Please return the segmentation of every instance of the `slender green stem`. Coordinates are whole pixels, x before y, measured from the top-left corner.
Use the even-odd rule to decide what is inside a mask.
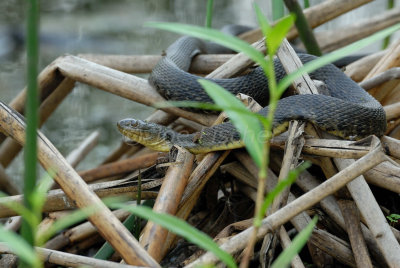
[[[27,94],[26,110],[27,125],[26,129],[25,162],[24,191],[24,201],[25,205],[28,209],[32,209],[31,199],[32,193],[35,187],[37,171],[36,169],[37,159],[37,145],[36,134],[38,123],[38,116],[37,111],[38,103],[37,84],[38,62],[38,31],[39,9],[39,4],[37,0],[27,0],[28,7],[27,22],[27,83],[28,87]],[[34,245],[34,229],[25,219],[22,224],[21,234],[29,244]]]
[[[304,8],[309,8],[310,6],[309,0],[305,0],[303,1],[304,3]]]
[[[321,56],[322,54],[311,28],[310,28],[308,23],[305,17],[301,7],[296,0],[284,0],[285,4],[288,9],[288,10],[296,15],[296,19],[295,24],[297,29],[299,33],[299,36],[304,45],[305,46],[308,53],[318,56]]]
[[[206,26],[207,28],[211,28],[212,26],[213,8],[213,0],[209,0],[207,1],[207,5],[206,22]]]

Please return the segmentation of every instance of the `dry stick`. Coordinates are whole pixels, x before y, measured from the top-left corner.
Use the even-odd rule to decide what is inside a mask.
[[[384,12],[372,17],[340,29],[335,29],[335,30],[319,32],[315,33],[317,39],[320,46],[321,50],[325,52],[329,52],[345,46],[370,35],[378,31],[400,22],[400,8],[396,8],[389,11]],[[333,35],[336,38],[332,38]]]
[[[359,212],[356,206],[353,201],[347,200],[339,200],[338,203],[342,211],[346,226],[346,228],[352,248],[354,254],[357,267],[372,267],[372,263],[368,253],[368,251],[362,232],[360,224],[360,219]]]
[[[387,222],[368,185],[362,175],[361,175],[347,185],[349,191],[367,224],[373,235],[385,259],[390,267],[396,267],[396,265],[400,263],[400,246],[393,234],[388,223]],[[339,169],[343,169],[354,163],[354,160],[346,159],[334,159],[335,162]]]
[[[352,257],[352,253],[349,245],[343,246],[344,241],[340,242],[334,239],[332,235],[324,234],[324,231],[314,229],[313,235],[309,240],[312,244],[350,266],[354,266],[354,257]],[[324,210],[342,229],[346,228],[343,217],[334,197],[332,196],[328,196],[320,201],[320,205]],[[224,171],[228,172],[234,176],[239,180],[249,185],[254,188],[257,188],[257,184],[254,177],[249,175],[239,163],[235,162],[221,166]],[[313,176],[306,171],[302,172],[296,180],[296,184],[305,192],[309,191],[321,184]],[[362,225],[362,231],[375,258],[381,266],[385,266],[385,261],[382,257],[369,229]],[[308,223],[311,220],[305,212],[303,212],[290,220],[292,223],[300,232]],[[270,182],[274,180],[274,176],[270,175],[268,178],[272,179]],[[294,200],[295,196],[289,196],[289,200]],[[301,219],[305,217],[309,219],[305,222]],[[246,227],[246,228],[250,227],[250,224]],[[314,237],[317,233],[318,237]],[[322,237],[323,242],[319,237]]]
[[[400,117],[400,102],[396,102],[398,103],[387,105],[385,105],[384,108],[386,115],[386,120],[391,120],[396,119]]]
[[[55,78],[52,75],[48,74],[48,76],[43,77],[44,81],[39,81],[40,85],[45,84],[43,87],[49,86],[45,82],[50,83],[53,87],[53,84],[57,85],[57,88],[53,90],[51,94],[42,102],[39,108],[39,125],[41,126],[58,106],[63,100],[71,91],[73,88],[75,82],[70,79],[65,79],[60,83],[54,83],[59,81],[59,77],[58,73]],[[5,167],[7,167],[19,152],[21,150],[21,146],[17,142],[10,138],[7,138],[0,147],[0,163]],[[55,79],[52,84],[51,81],[47,81],[49,77]],[[48,70],[53,68],[49,68],[41,72],[47,74]],[[21,101],[19,101],[14,105],[19,107]],[[22,99],[22,97],[19,97],[18,100]],[[39,80],[40,78],[43,76],[39,76]],[[25,96],[23,93],[21,96]],[[41,89],[43,91],[46,89]],[[49,91],[51,89],[47,89]]]
[[[286,222],[296,215],[314,205],[324,198],[334,193],[356,177],[362,174],[374,166],[386,160],[387,158],[379,144],[377,144],[375,148],[369,153],[358,160],[353,164],[342,170],[328,180],[322,183],[317,187],[301,196],[295,200],[263,220],[262,225],[257,235],[258,239],[264,237],[266,233],[270,232]],[[253,230],[253,226],[228,240],[219,247],[231,254],[234,254],[244,248]],[[218,259],[211,253],[207,253],[187,267],[194,267],[201,263],[215,263]]]
[[[372,184],[396,193],[400,194],[400,169],[398,166],[388,162],[385,162],[368,171],[364,175],[368,183]]]
[[[357,267],[354,260],[354,256],[350,246],[347,242],[331,234],[326,231],[322,230],[315,226],[311,235],[307,241],[322,251],[326,253],[343,263],[351,267]],[[291,222],[295,228],[299,231],[303,230],[308,224],[311,220],[310,216],[305,212],[303,212],[298,215],[292,218]],[[296,198],[291,194],[289,200],[293,200]]]
[[[115,55],[93,54],[79,54],[78,57],[94,62],[98,64],[106,66],[113,69],[128,73],[150,73],[157,63],[162,59],[162,55]],[[214,55],[210,54],[200,55],[194,57],[189,70],[190,73],[201,74],[207,74],[213,71],[223,64],[235,55],[231,54],[218,54]]]
[[[121,160],[111,163],[105,164],[95,168],[83,171],[79,171],[78,173],[84,181],[89,182],[108,177],[119,175],[139,169],[147,168],[155,164],[159,155],[158,151],[152,153],[146,154],[138,157]]]
[[[112,69],[83,59],[75,56],[66,56],[57,65],[60,72],[65,76],[80,82],[88,84],[95,87],[128,99],[150,106],[161,102],[165,102],[165,99],[149,84],[147,80]],[[206,125],[211,125],[215,117],[207,115],[201,115],[183,110],[175,107],[162,108],[162,110],[178,116],[181,116]]]
[[[168,169],[163,183],[156,200],[153,209],[156,212],[167,213],[172,215],[176,214],[178,207],[190,174],[191,173],[194,159],[194,155],[187,151],[186,149],[177,147],[178,153],[175,161]],[[160,226],[153,223],[154,222],[149,221],[144,228],[140,241],[140,243],[156,261],[161,261],[164,256],[162,252],[163,245],[167,237],[168,231]]]
[[[57,250],[62,248],[68,245],[76,243],[88,238],[98,233],[97,229],[89,222],[85,222],[63,232],[52,238],[51,240],[47,241],[44,247],[50,249]],[[124,221],[130,214],[130,213],[122,209],[113,211],[113,213],[120,221]]]
[[[38,77],[39,87],[39,95],[41,101],[45,99],[54,89],[58,87],[61,82],[63,81],[63,77],[56,71],[56,60],[54,63],[49,65],[43,70],[41,72]],[[27,89],[25,87],[9,104],[10,107],[14,109],[18,112],[22,114],[24,113]],[[0,133],[0,142],[3,142],[6,136]]]
[[[333,196],[329,196],[320,201],[320,204],[324,211],[328,214],[330,218],[344,230],[346,230],[346,225],[344,220],[340,209],[337,203],[335,198]],[[365,238],[367,242],[369,248],[374,257],[382,266],[386,266],[386,263],[381,254],[378,247],[376,242],[373,237],[369,229],[364,225],[362,225],[362,230]],[[296,181],[296,183],[304,192],[309,191],[318,186],[320,182],[316,180],[313,176],[306,171],[304,171],[299,177]],[[376,166],[379,166],[387,162],[384,162]]]
[[[54,171],[56,175],[55,179],[67,195],[76,202],[77,206],[81,208],[88,207],[95,209],[95,213],[89,216],[89,220],[97,227],[102,235],[121,255],[129,264],[150,265],[156,267],[160,267],[140,246],[136,240],[122,224],[101,201],[87,186],[84,182],[58,151],[45,136],[38,132],[38,158],[44,169]],[[2,132],[13,137],[22,145],[25,143],[25,124],[22,119],[5,105],[1,103],[0,116],[1,120],[0,125]]]
[[[379,51],[367,56],[360,59],[350,64],[345,67],[344,73],[348,76],[353,80],[357,82],[359,82],[363,80],[368,73],[377,63],[385,54],[388,50],[382,50],[384,51]]]
[[[355,158],[359,158],[368,153],[371,147],[364,144],[352,141],[342,140],[320,139],[310,138],[306,138],[302,150],[303,153],[308,154],[319,156],[333,157],[338,158],[349,158],[353,159]],[[281,135],[276,137],[271,140],[271,147],[279,148],[283,149],[285,145],[286,137],[285,135]]]
[[[399,159],[400,159],[400,141],[396,139],[392,138],[388,136],[384,136],[381,138],[381,142],[386,146],[384,147],[388,150],[388,154]]]
[[[355,0],[351,1],[343,0],[328,0],[316,5],[311,7],[304,10],[304,14],[311,28],[315,28],[320,25],[337,17],[349,11],[367,3],[371,2],[373,0]],[[256,29],[240,36],[249,42],[253,42],[262,38],[263,37],[262,33],[260,29]],[[299,35],[295,27],[292,27],[287,36],[287,37],[290,40],[294,39]]]
[[[391,68],[399,66],[400,62],[400,57],[398,56],[400,53],[400,40],[395,43],[387,50],[385,54],[374,67],[370,71],[366,76],[363,81],[367,80]]]
[[[369,90],[391,80],[400,79],[400,67],[393,67],[393,68],[378,74],[373,77],[363,81],[359,83],[360,86],[366,90]]]
[[[135,266],[117,263],[109,261],[101,260],[89,257],[81,256],[54,250],[47,249],[38,247],[34,247],[40,259],[48,263],[70,267],[79,267],[86,266],[90,267],[109,268],[128,268],[139,267]],[[0,243],[0,252],[5,253],[9,253],[14,254],[13,250],[12,250],[4,243]]]
[[[135,185],[120,186],[114,182],[110,184],[106,183],[94,184],[90,185],[89,190],[95,193],[99,198],[114,197],[118,196],[119,197],[131,200],[136,200],[137,196],[138,187]],[[50,190],[46,197],[46,201],[42,208],[42,212],[51,212],[63,210],[73,209],[77,208],[77,205],[72,198],[66,196],[62,189]],[[1,218],[19,215],[15,211],[7,206],[10,202],[22,203],[23,199],[23,195],[17,195],[13,196],[0,198],[0,218]],[[142,198],[143,200],[155,198],[158,192],[149,190],[162,184],[162,180],[156,180],[142,184]]]

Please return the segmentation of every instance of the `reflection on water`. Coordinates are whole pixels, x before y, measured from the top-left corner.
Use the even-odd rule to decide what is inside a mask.
[[[134,1],[124,0],[117,1],[105,0],[53,0],[51,1],[42,1],[41,24],[41,51],[40,64],[42,68],[50,63],[59,56],[68,53],[73,54],[86,53],[135,54],[159,54],[178,36],[170,33],[143,27],[145,21],[170,21],[203,25],[205,18],[206,1],[168,0],[138,0]],[[78,83],[77,86],[46,123],[42,129],[46,136],[59,148],[62,153],[66,154],[94,130],[100,130],[100,144],[80,167],[85,168],[96,165],[119,143],[121,138],[115,127],[116,122],[120,119],[128,117],[143,118],[150,114],[152,109]],[[25,85],[24,24],[24,0],[1,0],[0,8],[0,99],[8,103]],[[214,2],[214,27],[218,28],[226,24],[236,23],[251,25],[256,25],[252,10],[252,0],[219,0]],[[366,7],[340,18],[346,24],[364,14],[374,14],[384,9],[383,0],[378,0]],[[257,1],[270,17],[267,1]],[[332,28],[334,24],[330,22],[327,27]],[[314,4],[322,1],[309,1]]]

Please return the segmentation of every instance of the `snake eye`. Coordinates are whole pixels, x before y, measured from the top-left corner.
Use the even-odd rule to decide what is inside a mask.
[[[137,127],[139,124],[139,122],[135,120],[132,120],[130,123],[131,127]]]

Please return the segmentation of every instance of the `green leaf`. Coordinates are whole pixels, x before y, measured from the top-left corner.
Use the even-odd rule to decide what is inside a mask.
[[[318,220],[318,216],[315,216],[312,220],[295,238],[290,246],[282,252],[272,265],[271,268],[278,268],[287,267],[289,266],[291,261],[294,257],[303,247],[307,241],[311,234]]]
[[[35,252],[33,247],[26,242],[22,237],[11,231],[7,230],[0,224],[0,241],[4,242],[12,251],[14,253],[24,262],[30,266],[28,267],[42,267],[41,262]]]
[[[154,22],[149,22],[144,24],[146,26],[166,30],[178,33],[192,36],[217,43],[238,52],[242,52],[254,61],[262,65],[265,64],[264,55],[256,49],[244,41],[234,36],[229,35],[213,29],[205,28],[191,25],[187,25],[178,23]]]
[[[357,51],[366,46],[384,38],[389,35],[400,29],[400,23],[392,26],[378,32],[368,37],[353,43],[345,47],[339,49],[331,53],[325,55],[312,61],[307,63],[296,71],[287,75],[282,79],[278,85],[278,91],[282,92],[297,78],[302,75],[313,71],[325,65],[335,61],[353,52]]]
[[[53,178],[55,175],[55,171],[53,170],[48,170],[47,172],[40,181],[37,187],[33,190],[31,198],[32,207],[34,211],[34,213],[41,216],[43,206],[46,201],[47,197],[47,193],[53,184]]]
[[[140,207],[135,207],[124,204],[113,204],[112,207],[115,208],[120,208],[129,211],[134,214],[138,216],[154,222],[154,223],[158,224],[172,232],[177,234],[183,237],[189,241],[194,243],[205,250],[210,251],[223,261],[228,267],[236,267],[233,257],[224,251],[219,248],[219,247],[212,239],[202,232],[191,226],[189,224],[182,220],[167,214],[153,212],[150,208],[139,206]]]
[[[273,26],[270,25],[266,17],[262,13],[258,5],[255,5],[255,10],[258,22],[265,37],[266,37],[266,41],[268,50],[268,54],[271,58],[275,54],[280,45],[293,25],[296,17],[292,14],[289,15],[276,22],[277,23]]]
[[[249,153],[257,165],[261,167],[263,155],[263,147],[264,139],[262,138],[263,130],[257,116],[253,114],[249,114],[247,109],[244,104],[240,102],[237,98],[220,86],[208,80],[200,79],[199,82],[203,87],[209,96],[219,105],[227,107],[225,111],[232,122],[238,131]],[[229,108],[234,108],[234,110]]]
[[[272,28],[272,30],[268,36],[267,40],[268,42],[268,51],[273,55],[274,55],[285,37],[293,25],[295,20],[295,14],[291,14],[287,16],[278,21]]]

